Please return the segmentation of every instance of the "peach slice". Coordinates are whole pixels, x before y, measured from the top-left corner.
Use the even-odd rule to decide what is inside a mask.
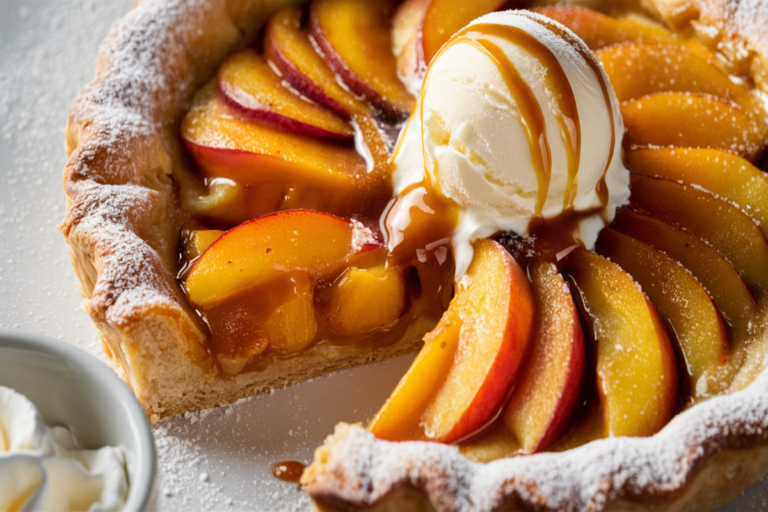
[[[732,202],[757,221],[764,234],[768,237],[768,175],[742,158],[726,152],[714,149],[694,149],[664,148],[638,150],[627,152],[626,163],[628,168],[633,173],[651,177],[659,177],[686,184],[699,186],[722,198]]]
[[[396,59],[392,52],[390,26],[393,4],[387,0],[314,0],[310,8],[310,34],[328,65],[353,93],[366,98],[384,112],[400,117],[411,112],[416,100],[407,90],[398,77]]]
[[[209,246],[225,232],[218,230],[207,230],[183,229],[181,234],[183,251],[188,262],[202,255]]]
[[[603,436],[649,436],[659,431],[672,417],[677,402],[678,378],[675,357],[664,327],[654,308],[633,279],[616,264],[583,249],[575,249],[567,258],[563,272],[572,277],[578,288],[590,321],[597,354],[597,388],[602,408]]]
[[[238,293],[261,285],[295,270],[307,271],[312,277],[321,278],[339,270],[350,257],[359,251],[361,242],[365,237],[372,238],[369,231],[345,220],[329,215],[311,211],[294,210],[273,214],[253,220],[228,231],[209,247],[190,269],[185,285],[190,300],[196,307],[211,307]]]
[[[262,214],[257,211],[255,215],[250,215],[254,208],[248,200],[252,193],[250,189],[229,179],[221,178],[210,178],[205,181],[206,189],[196,190],[191,186],[180,186],[181,200],[192,218],[201,222],[206,226],[225,230],[258,216]]]
[[[497,10],[505,4],[507,0],[474,0],[470,2],[457,2],[453,0],[406,0],[397,10],[393,18],[393,47],[397,58],[398,70],[406,83],[413,81],[424,71],[438,51],[453,35],[469,23],[483,15]]]
[[[275,309],[263,324],[263,330],[271,348],[281,353],[293,353],[301,351],[311,344],[315,337],[318,326],[313,299],[314,295],[314,286],[308,274],[303,272],[295,273],[291,281],[292,289],[290,293],[290,298]]]
[[[426,70],[427,65],[424,56],[422,36],[424,16],[430,5],[438,0],[406,0],[397,7],[392,19],[392,46],[393,52],[396,57],[398,73],[404,83],[408,85],[420,83]],[[449,38],[450,34],[445,36]]]
[[[677,44],[630,43],[611,46],[597,51],[596,56],[603,66],[610,79],[617,97],[621,101],[635,100],[654,93],[665,92],[687,92],[707,94],[734,101],[742,105],[749,105],[749,97],[745,89],[731,81],[729,77],[712,62],[716,57],[712,54],[699,55],[686,46]]]
[[[270,19],[265,36],[265,52],[267,56],[291,86],[305,96],[350,118],[371,158],[368,164],[373,166],[370,177],[384,182],[388,186],[391,170],[389,164],[389,153],[375,118],[377,114],[367,103],[356,98],[338,83],[335,74],[315,51],[305,30],[301,29],[301,11],[297,9],[287,9],[277,13]]]
[[[388,268],[383,265],[367,269],[354,267],[348,268],[332,285],[329,296],[326,314],[329,326],[336,332],[343,335],[372,331],[394,323],[401,317],[406,305],[406,287],[402,272],[397,268]]]
[[[392,441],[418,440],[427,438],[420,423],[422,415],[434,396],[439,392],[446,375],[450,373],[457,350],[457,343],[449,344],[441,339],[427,335],[424,346],[401,381],[371,422],[369,429],[377,438]],[[457,339],[460,335],[459,319],[452,313],[446,312],[439,323],[443,333],[451,333],[451,340]]]
[[[354,149],[279,129],[259,121],[247,121],[237,118],[212,87],[208,85],[198,96],[193,107],[182,123],[181,133],[188,149],[197,162],[201,172],[207,178],[223,178],[231,180],[246,188],[250,218],[280,210],[300,208],[319,210],[346,216],[354,212],[361,213],[380,210],[389,198],[390,189],[383,173],[369,173],[364,159]]]
[[[768,242],[759,227],[741,210],[709,193],[668,180],[632,174],[630,181],[631,192],[630,205],[637,212],[648,215],[672,226],[681,228],[712,246],[728,261],[741,276],[759,300],[768,295]]]
[[[379,439],[394,440],[423,439],[449,443],[461,440],[485,425],[497,414],[507,396],[531,337],[535,305],[530,284],[525,274],[510,255],[498,244],[490,240],[480,240],[474,243],[475,254],[467,274],[468,286],[459,290],[436,328],[425,336],[425,346],[388,400],[373,420],[369,428]]]
[[[712,148],[724,150],[752,161],[760,154],[765,137],[765,131],[757,120],[742,108],[731,102],[705,94],[669,92],[653,94],[644,98],[622,104],[621,109],[627,133],[625,137],[625,145],[632,149],[648,147],[681,147]]]
[[[707,292],[693,275],[672,258],[635,239],[608,228],[601,231],[596,247],[597,252],[616,263],[632,276],[643,289],[660,315],[672,327],[671,331],[678,342],[687,367],[690,391],[695,392],[700,379],[728,362],[729,343],[723,322],[717,308]]]
[[[535,259],[529,267],[538,314],[535,322],[532,352],[514,392],[503,413],[503,420],[507,428],[515,437],[524,453],[533,453],[545,450],[568,428],[581,394],[585,368],[585,349],[583,335],[577,311],[567,285],[562,277],[558,274],[554,264]]]
[[[617,19],[587,8],[576,6],[567,6],[565,7],[548,7],[533,9],[534,11],[558,21],[573,31],[593,50],[618,43],[633,42],[668,42],[676,40],[670,32],[658,26],[627,19]]]
[[[264,41],[265,55],[282,74],[284,79],[297,91],[319,104],[324,105],[344,115],[367,113],[369,109],[365,102],[359,100],[337,83],[335,74],[315,50],[306,32],[301,25],[301,10],[297,8],[290,8],[279,11],[268,20]]]
[[[521,453],[521,447],[517,440],[507,429],[503,422],[495,423],[487,429],[483,430],[482,435],[474,436],[469,440],[460,444],[459,447],[461,454],[470,460],[483,463],[492,462],[500,459],[512,457]]]
[[[209,341],[209,347],[224,374],[232,376],[247,370],[248,365],[271,346],[279,352],[290,352],[306,346],[313,341],[317,326],[312,301],[313,284],[307,271],[300,270],[290,271],[286,270],[266,283],[261,283],[232,295],[222,302],[196,306],[203,315],[212,335]]]
[[[354,132],[348,122],[337,114],[323,107],[305,100],[281,84],[281,79],[261,56],[251,49],[246,49],[229,57],[221,66],[217,74],[218,86],[224,97],[244,118],[264,121],[296,133],[334,141],[351,141],[354,137]]]
[[[677,260],[695,276],[712,296],[719,310],[728,324],[737,333],[747,333],[752,322],[758,313],[757,305],[746,284],[730,264],[714,249],[697,238],[683,231],[675,229],[662,222],[626,209],[621,209],[617,214],[611,227],[623,234],[630,236]]]

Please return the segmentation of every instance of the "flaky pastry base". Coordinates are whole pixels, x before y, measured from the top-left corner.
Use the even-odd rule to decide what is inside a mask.
[[[154,422],[162,417],[221,404],[349,366],[413,351],[430,325],[414,324],[397,344],[355,357],[335,357],[317,350],[257,372],[225,379],[201,344],[206,332],[176,282],[178,232],[184,220],[178,190],[191,171],[177,136],[179,123],[195,93],[227,55],[247,42],[271,11],[296,2],[289,0],[144,0],[114,28],[101,49],[95,80],[75,99],[66,128],[67,163],[63,177],[68,209],[60,228],[69,243],[86,310],[97,325],[106,351],[121,376],[130,385]],[[649,439],[606,439],[570,451],[501,460],[487,464],[470,463],[455,447],[429,443],[392,443],[376,440],[360,426],[339,425],[301,481],[321,510],[641,510],[703,510],[724,503],[763,477],[768,467],[768,377],[761,352],[746,364],[734,387],[746,389],[702,403],[677,416],[662,432]],[[768,7],[755,1],[706,0],[643,0],[644,8],[679,31],[691,25],[703,40],[751,73],[760,88],[767,92],[768,44],[765,33]]]

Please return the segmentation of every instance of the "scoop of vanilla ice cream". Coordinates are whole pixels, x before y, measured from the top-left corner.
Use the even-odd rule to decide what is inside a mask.
[[[401,135],[398,151],[393,157],[395,193],[399,193],[409,186],[423,181],[427,172],[441,194],[460,205],[459,222],[452,239],[458,278],[467,270],[472,257],[471,241],[490,236],[499,231],[512,231],[525,236],[530,222],[536,214],[539,182],[526,130],[526,119],[492,57],[470,41],[454,36],[429,66],[418,104]],[[629,176],[620,159],[623,125],[618,102],[607,77],[584,43],[566,28],[547,18],[527,12],[506,11],[483,16],[469,25],[505,25],[519,28],[543,43],[556,57],[573,92],[581,133],[580,153],[573,210],[578,212],[595,211],[595,216],[580,219],[581,232],[574,235],[591,249],[601,228],[613,218],[616,208],[627,201],[629,194]],[[551,176],[541,215],[550,219],[564,212],[569,178],[567,141],[560,132],[558,90],[552,90],[551,70],[526,47],[498,38],[491,38],[492,43],[501,49],[535,97],[542,111],[551,157]],[[609,204],[603,203],[596,189],[604,174]],[[570,37],[564,38],[540,22],[555,26]]]

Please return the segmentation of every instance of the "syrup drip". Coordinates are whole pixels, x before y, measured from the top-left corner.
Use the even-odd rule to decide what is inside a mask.
[[[581,142],[581,127],[575,97],[568,78],[560,62],[551,50],[532,35],[517,27],[487,24],[479,24],[468,28],[468,35],[477,32],[482,35],[496,37],[515,45],[525,48],[528,53],[538,60],[547,71],[546,78],[547,84],[558,105],[559,114],[557,118],[568,159],[568,177],[563,206],[566,210],[573,207],[576,195],[576,176],[579,170]]]
[[[384,214],[384,222],[388,235],[389,260],[397,264],[405,263],[416,260],[424,264],[430,254],[434,254],[441,266],[446,261],[452,234],[458,221],[459,206],[435,191],[430,181],[426,179],[422,183],[406,188]]]
[[[566,41],[570,42],[572,46],[582,57],[585,63],[587,63],[593,71],[599,82],[609,114],[611,130],[611,140],[609,154],[603,174],[595,189],[603,206],[607,205],[609,193],[606,182],[606,176],[613,158],[616,139],[616,135],[615,126],[613,122],[614,114],[611,98],[606,81],[599,64],[590,50],[586,49],[563,29],[548,21],[535,18],[529,18],[533,21],[546,28]]]
[[[303,463],[295,461],[282,461],[273,465],[272,469],[272,473],[274,477],[287,482],[298,482],[302,475],[305,468]]]
[[[534,258],[556,263],[558,253],[574,246],[584,246],[574,234],[579,232],[579,222],[593,215],[599,214],[603,211],[602,207],[585,211],[575,211],[571,209],[553,218],[545,219],[540,217],[532,219],[528,229],[528,237],[523,237],[511,232],[503,234],[495,238],[514,258],[521,267],[525,269]]]
[[[467,42],[487,55],[496,66],[517,106],[522,118],[522,123],[525,128],[531,154],[533,165],[537,175],[538,187],[538,195],[535,210],[535,215],[541,215],[548,193],[551,177],[551,152],[546,132],[546,124],[541,107],[533,91],[501,48],[489,41],[484,39],[470,37],[475,33],[470,33],[457,39],[456,42]]]

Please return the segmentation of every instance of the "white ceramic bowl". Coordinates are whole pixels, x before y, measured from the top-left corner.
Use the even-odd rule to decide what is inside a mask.
[[[146,505],[151,492],[156,470],[156,452],[150,426],[145,413],[128,387],[104,364],[92,356],[63,342],[39,335],[0,329],[0,385],[12,388],[26,396],[37,406],[49,426],[67,426],[84,448],[95,449],[108,445],[122,447],[126,453],[130,488],[124,511],[142,511]]]

